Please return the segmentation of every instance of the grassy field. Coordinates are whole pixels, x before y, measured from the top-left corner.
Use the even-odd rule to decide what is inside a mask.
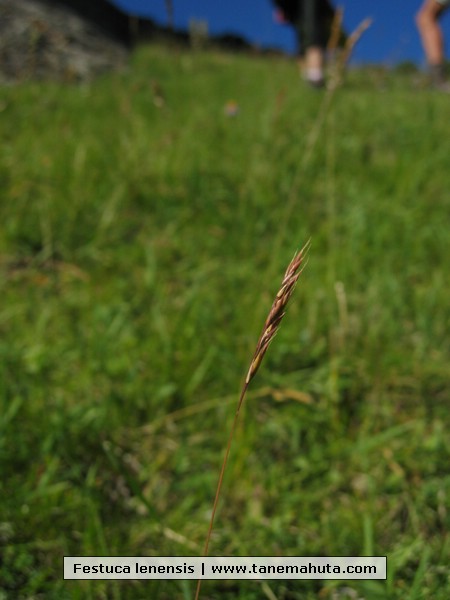
[[[305,88],[298,79],[294,63],[279,59],[182,52],[155,47],[137,51],[129,70],[83,85],[26,82],[0,90],[1,147],[0,262],[0,600],[193,599],[195,581],[63,582],[62,555],[199,555],[202,551],[219,470],[238,395],[261,328],[290,258],[311,237],[310,257],[282,325],[249,392],[233,446],[210,550],[211,555],[388,555],[388,581],[204,581],[203,599],[447,600],[450,596],[449,282],[450,126],[448,97],[414,88],[410,80],[377,71],[352,72],[325,111],[326,94]],[[240,106],[237,116],[227,116],[225,107],[232,99]]]

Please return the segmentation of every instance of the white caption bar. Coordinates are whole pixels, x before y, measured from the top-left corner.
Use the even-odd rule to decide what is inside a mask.
[[[342,579],[346,580],[367,579],[386,579],[387,559],[383,556],[361,557],[105,557],[98,556],[94,557],[64,557],[64,579],[228,579]]]

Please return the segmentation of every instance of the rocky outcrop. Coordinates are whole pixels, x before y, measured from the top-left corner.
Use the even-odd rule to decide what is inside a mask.
[[[107,0],[0,0],[0,84],[29,79],[50,79],[64,81],[83,81],[91,79],[103,72],[121,67],[126,63],[129,51],[137,43],[157,40],[167,43],[189,47],[195,40],[191,39],[188,32],[174,30],[170,27],[159,26],[150,19],[139,18],[126,14]],[[233,34],[226,34],[204,41],[207,45],[227,51],[247,52],[253,50],[245,39]]]
[[[71,5],[71,1],[25,0],[0,0],[0,77],[3,83],[31,78],[44,79],[48,78],[69,81],[89,79],[105,71],[122,66],[126,61],[129,41],[124,17],[120,19],[119,11],[114,10],[104,13],[110,15],[110,21],[103,19],[98,12],[98,21],[91,19]],[[102,0],[97,0],[90,5],[100,5]]]

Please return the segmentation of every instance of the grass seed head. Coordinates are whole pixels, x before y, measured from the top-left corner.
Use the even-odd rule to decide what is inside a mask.
[[[246,379],[247,385],[255,375],[270,344],[276,334],[281,321],[285,313],[286,306],[292,294],[298,279],[304,267],[300,268],[305,259],[305,257],[310,245],[309,240],[302,249],[295,254],[286,271],[280,288],[276,296],[264,325],[263,330],[257,344],[256,349],[249,368]]]

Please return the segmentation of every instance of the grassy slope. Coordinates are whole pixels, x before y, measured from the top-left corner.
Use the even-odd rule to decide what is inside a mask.
[[[218,471],[239,388],[261,326],[286,265],[295,250],[312,235],[311,257],[280,331],[252,385],[233,449],[210,553],[229,555],[388,555],[390,572],[388,582],[348,582],[363,598],[449,598],[449,465],[448,410],[449,387],[448,224],[450,197],[448,98],[422,91],[412,92],[408,83],[356,73],[338,93],[320,131],[316,127],[323,95],[306,89],[297,81],[293,63],[219,55],[188,55],[156,48],[139,51],[129,72],[80,87],[28,83],[0,91],[2,128],[7,142],[0,150],[1,205],[0,412],[1,506],[0,540],[4,556],[0,569],[0,598],[161,598],[192,598],[194,582],[61,582],[61,555],[187,555],[201,552]],[[271,581],[269,590],[280,600],[350,597],[339,582]],[[258,582],[204,582],[205,597],[251,599],[271,596]],[[223,109],[230,98],[239,102],[240,115],[227,118]],[[166,100],[162,109],[154,104],[155,88],[161,89]]]

